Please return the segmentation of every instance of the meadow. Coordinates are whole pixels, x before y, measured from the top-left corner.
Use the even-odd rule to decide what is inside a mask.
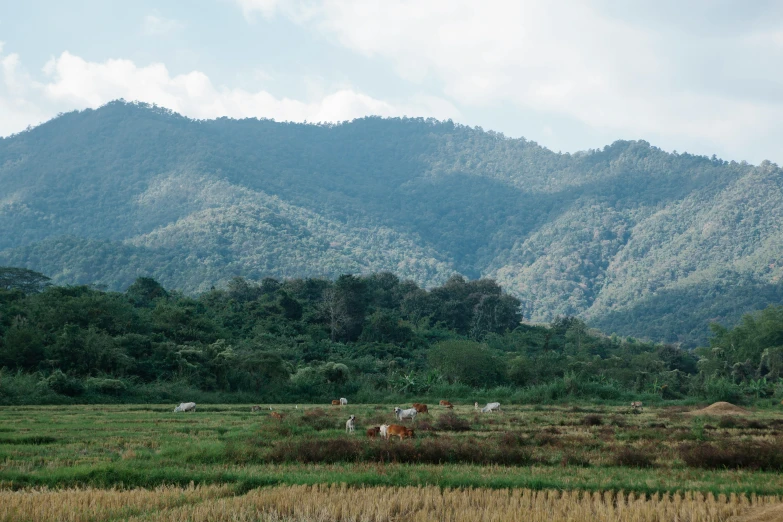
[[[617,510],[624,510],[623,520],[672,520],[676,515],[682,520],[726,520],[750,511],[778,509],[783,488],[783,412],[772,408],[747,411],[717,408],[693,415],[694,406],[657,407],[634,411],[628,405],[503,406],[503,413],[477,413],[470,404],[456,405],[452,413],[434,404],[414,422],[414,440],[373,440],[366,437],[365,428],[394,421],[393,405],[264,405],[255,413],[249,405],[202,405],[193,413],[173,413],[173,405],[12,406],[0,409],[0,520],[113,520],[139,516],[141,520],[217,520],[215,513],[230,508],[238,520],[432,520],[434,512],[451,513],[447,520],[482,520],[460,503],[467,502],[477,514],[488,505],[498,520],[510,520],[521,508],[535,514],[523,520],[617,520]],[[345,434],[345,420],[356,414],[356,433]],[[271,417],[269,407],[283,415],[282,421]]]

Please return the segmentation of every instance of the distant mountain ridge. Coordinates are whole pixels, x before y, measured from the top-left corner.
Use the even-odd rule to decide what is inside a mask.
[[[709,320],[732,323],[744,312],[783,300],[783,171],[767,161],[758,166],[684,154],[668,154],[642,141],[619,141],[598,151],[558,154],[525,140],[435,120],[366,118],[338,125],[306,125],[254,119],[195,121],[159,108],[116,101],[98,109],[65,114],[29,131],[0,140],[0,236],[0,265],[25,266],[48,274],[58,283],[99,284],[122,290],[139,275],[151,275],[168,287],[196,294],[240,274],[248,278],[322,276],[389,270],[427,286],[439,284],[455,273],[491,277],[522,300],[525,318],[543,322],[559,315],[579,315],[608,332],[693,344],[704,341]]]

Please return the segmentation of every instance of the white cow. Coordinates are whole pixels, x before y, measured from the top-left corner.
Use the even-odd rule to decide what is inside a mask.
[[[380,427],[379,435],[384,438],[388,438],[387,436],[387,432],[389,425],[385,424],[382,424]]]
[[[493,403],[488,403],[485,407],[481,409],[481,412],[484,413],[496,411],[500,411],[500,403],[498,402],[491,402]]]
[[[351,415],[349,419],[347,420],[346,425],[346,432],[349,433],[353,433],[355,428],[355,416]]]
[[[346,398],[340,398],[339,401],[340,401],[340,405],[343,406],[348,404],[348,402]]]
[[[180,403],[174,410],[174,412],[186,412],[191,411],[195,412],[196,410],[196,403],[192,402],[189,402],[185,403]]]
[[[401,421],[404,419],[409,418],[414,421],[418,411],[414,408],[406,409],[404,410],[396,406],[394,410],[397,418]]]

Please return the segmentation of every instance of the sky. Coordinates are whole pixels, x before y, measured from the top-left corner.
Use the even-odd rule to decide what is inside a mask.
[[[194,118],[261,117],[284,121],[344,121],[368,115],[436,117],[532,140],[555,151],[570,152],[602,147],[618,139],[643,139],[663,149],[757,163],[765,159],[783,164],[783,1],[565,0],[137,0],[128,3],[115,0],[27,0],[0,4],[0,137],[40,124],[61,112],[98,107],[116,98],[157,104]]]

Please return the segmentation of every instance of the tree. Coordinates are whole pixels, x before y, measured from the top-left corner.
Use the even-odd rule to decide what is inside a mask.
[[[155,299],[169,297],[166,291],[155,279],[148,277],[139,277],[126,289],[126,294],[137,306],[150,306]]]
[[[38,272],[24,268],[10,267],[0,267],[0,289],[11,290],[19,290],[27,294],[32,294],[40,292],[45,288],[50,285],[50,278]]]

